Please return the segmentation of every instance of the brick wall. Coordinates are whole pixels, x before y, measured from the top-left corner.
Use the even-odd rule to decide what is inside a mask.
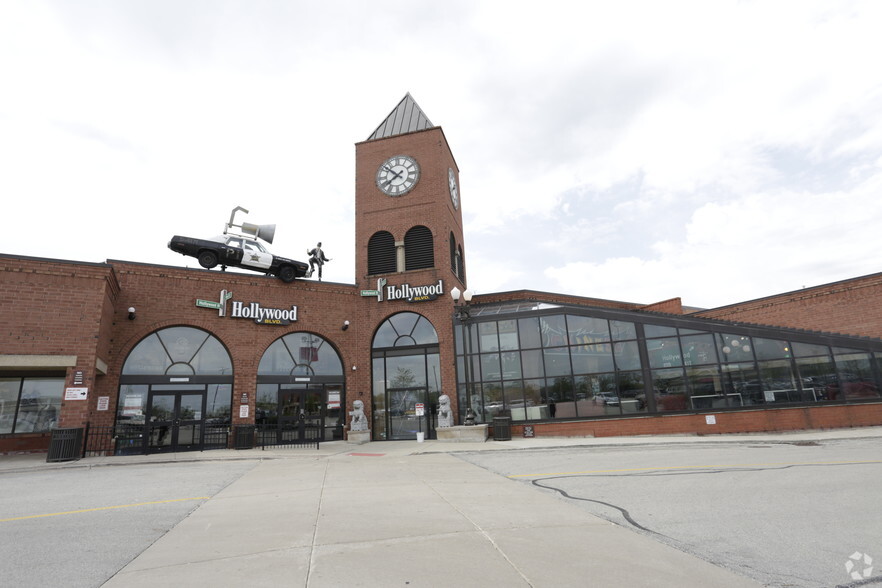
[[[0,315],[0,355],[76,356],[76,366],[49,370],[53,373],[65,373],[67,386],[74,386],[74,372],[83,372],[83,382],[75,385],[90,388],[90,397],[102,377],[96,370],[96,361],[106,356],[109,349],[110,330],[108,305],[112,305],[119,293],[119,286],[111,265],[23,257],[1,256],[0,261],[0,296],[4,301]],[[88,401],[63,401],[59,427],[79,427],[85,424],[90,413]],[[43,434],[18,438],[16,446],[32,444],[27,439],[33,437],[37,443],[45,443]]]
[[[882,284],[882,273],[872,275],[763,298],[723,307],[696,312],[691,316],[776,326],[780,326],[878,338],[882,337]]]
[[[535,437],[599,437],[657,435],[702,435],[771,432],[822,429],[830,429],[882,425],[882,403],[831,406],[819,406],[715,413],[715,424],[707,424],[706,414],[651,416],[634,418],[542,423],[532,425]],[[512,425],[512,436],[523,436],[524,425]]]

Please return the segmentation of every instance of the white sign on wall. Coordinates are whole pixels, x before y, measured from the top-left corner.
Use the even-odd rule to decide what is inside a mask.
[[[64,400],[86,400],[88,395],[88,387],[69,387],[65,389]]]

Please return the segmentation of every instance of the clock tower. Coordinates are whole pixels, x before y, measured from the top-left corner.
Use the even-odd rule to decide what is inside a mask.
[[[371,356],[359,358],[358,364],[370,366],[369,381],[361,380],[359,395],[370,386],[372,439],[377,440],[410,439],[424,435],[432,440],[437,430],[463,420],[465,386],[457,381],[454,335],[454,304],[449,292],[454,288],[466,290],[459,170],[441,127],[434,126],[408,93],[365,141],[356,144],[355,236],[356,250],[356,282],[361,301],[359,315],[367,329],[359,334],[362,348]]]
[[[390,284],[393,278],[412,283],[443,279],[445,293],[455,286],[465,290],[465,273],[462,220],[459,185],[459,171],[441,126],[433,126],[409,92],[367,139],[356,146],[356,280],[361,288],[375,288],[378,278],[385,277]],[[411,278],[411,272],[419,272],[421,276]]]

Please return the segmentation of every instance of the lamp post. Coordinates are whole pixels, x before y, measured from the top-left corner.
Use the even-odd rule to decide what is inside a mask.
[[[471,346],[470,327],[471,311],[470,302],[474,293],[467,289],[463,293],[455,286],[450,293],[454,303],[454,307],[455,317],[464,328],[464,358],[466,398],[467,407],[464,425],[469,426],[474,426],[476,416],[472,408],[471,394],[472,378],[472,367]]]

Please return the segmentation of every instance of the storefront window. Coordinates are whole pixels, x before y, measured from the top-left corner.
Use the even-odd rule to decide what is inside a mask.
[[[638,371],[618,373],[619,389],[619,396],[621,407],[623,414],[642,413],[647,411],[644,381],[642,372]]]
[[[568,339],[570,345],[584,345],[609,341],[610,337],[608,321],[604,319],[572,315],[567,315]]]
[[[518,329],[521,349],[531,349],[541,347],[541,337],[539,327],[539,317],[526,318],[518,319]]]
[[[717,362],[717,358],[713,338],[710,334],[690,334],[681,336],[681,346],[683,357],[683,363],[687,366],[708,364]]]
[[[788,341],[754,337],[753,344],[756,357],[759,360],[773,359],[790,358],[792,355]]]
[[[2,378],[0,382],[0,434],[46,432],[57,426],[64,386],[64,378]]]
[[[764,337],[711,330],[698,323],[694,329],[565,313],[490,321],[473,325],[473,351],[459,349],[463,336],[457,336],[457,368],[460,384],[472,376],[477,391],[483,390],[487,419],[500,410],[510,409],[515,420],[617,416],[633,414],[730,409],[760,405],[808,404],[822,400],[880,398],[877,376],[882,369],[882,355],[854,349],[832,349],[822,344],[794,343],[787,337],[774,337],[775,329],[766,329],[771,336]],[[538,309],[535,304],[526,309],[514,304],[485,307],[478,317]],[[466,362],[458,357],[465,352],[472,353],[474,368],[470,377],[462,373]],[[605,316],[614,315],[613,311],[597,310]],[[749,332],[760,332],[755,325]]]
[[[570,349],[572,362],[573,372],[577,374],[583,374],[609,372],[614,370],[612,351],[612,347],[610,343],[600,343],[600,344],[572,346]]]
[[[670,338],[648,339],[646,343],[650,366],[654,368],[660,368],[673,367],[682,365],[682,358],[678,339],[675,337]]]
[[[797,389],[796,379],[792,369],[792,365],[789,359],[758,361],[759,374],[762,387],[762,398],[757,394],[744,399],[745,404],[809,402],[816,401],[810,393],[806,398],[803,392]],[[759,346],[756,351],[759,355]]]
[[[721,360],[725,362],[736,362],[749,361],[754,359],[753,351],[751,345],[750,338],[746,336],[734,335],[718,333],[716,337]]]
[[[480,350],[482,352],[499,351],[499,346],[497,330],[497,323],[493,321],[477,324]]]
[[[499,339],[500,345],[500,350],[505,351],[517,350],[519,347],[518,342],[517,321],[513,320],[504,320],[498,322]]]
[[[840,392],[838,379],[834,363],[828,355],[813,357],[800,357],[795,360],[799,376],[804,390],[818,400],[843,400]],[[821,349],[829,353],[829,348],[823,347]],[[796,351],[796,344],[793,345]]]
[[[646,338],[669,337],[674,337],[678,334],[676,328],[672,327],[649,324],[644,324],[644,335]]]
[[[612,339],[615,341],[620,341],[632,339],[637,339],[636,331],[636,327],[634,323],[613,320],[609,322]]]
[[[711,405],[700,408],[718,408],[724,406],[742,406],[746,404],[754,404],[753,400],[762,396],[762,387],[757,374],[756,368],[753,362],[727,364],[722,366],[722,375],[723,389],[725,396],[726,404],[722,405],[715,402]]]
[[[568,376],[572,373],[569,358],[569,351],[567,347],[560,347],[558,348],[544,349],[543,353],[544,357],[545,369],[546,376],[551,377],[564,376]]]
[[[875,379],[872,368],[872,361],[869,353],[848,349],[834,348],[834,357],[837,369],[839,388],[846,399],[859,400],[879,397],[879,390],[875,383]]]
[[[624,371],[639,369],[641,366],[638,343],[634,340],[629,342],[616,343],[614,346],[615,361],[617,369]]]

